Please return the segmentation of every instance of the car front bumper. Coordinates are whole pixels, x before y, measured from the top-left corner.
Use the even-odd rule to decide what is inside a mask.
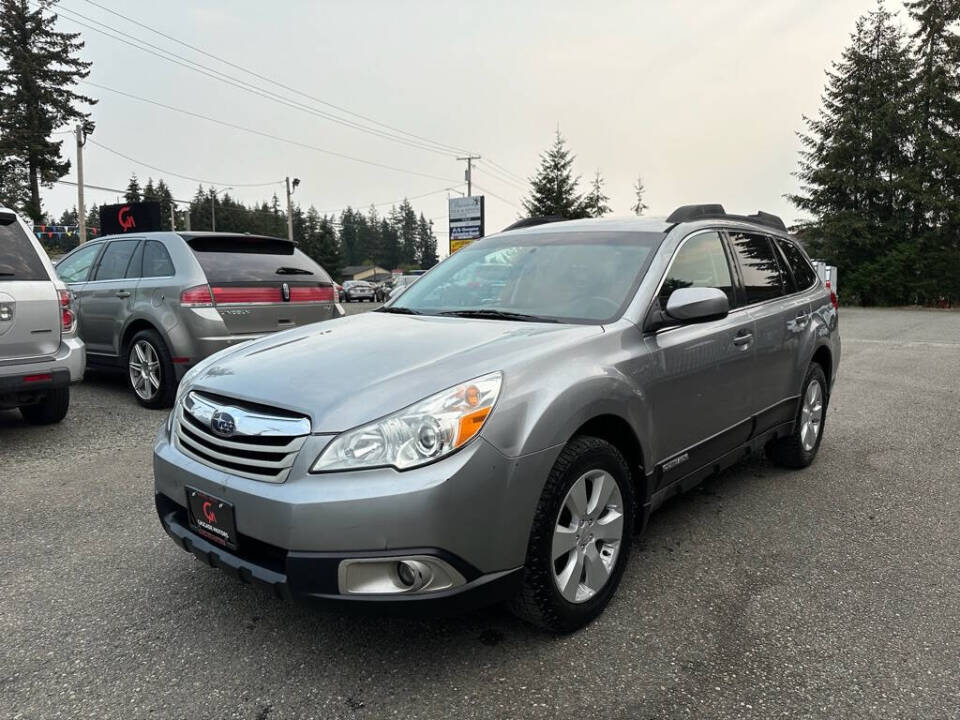
[[[163,427],[158,435],[154,457],[156,505],[164,529],[182,548],[248,582],[270,585],[278,595],[377,607],[447,608],[456,611],[500,601],[517,591],[533,516],[548,473],[560,449],[554,448],[518,458],[507,458],[481,438],[440,462],[403,472],[387,468],[341,473],[311,474],[308,469],[331,436],[310,436],[285,482],[276,484],[233,476],[197,462],[178,451]],[[365,558],[390,559],[417,555],[435,557],[455,568],[465,582],[443,590],[395,593],[347,593],[337,581],[341,562]],[[194,533],[187,520],[187,487],[234,504],[238,549],[230,551]]]

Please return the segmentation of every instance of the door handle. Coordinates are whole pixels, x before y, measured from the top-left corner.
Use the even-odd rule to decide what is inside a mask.
[[[742,330],[737,333],[733,341],[733,344],[738,347],[743,347],[748,346],[752,341],[753,335],[752,331]]]
[[[121,290],[122,291],[117,291],[115,295],[119,298],[126,298],[130,297],[131,293],[129,291]]]

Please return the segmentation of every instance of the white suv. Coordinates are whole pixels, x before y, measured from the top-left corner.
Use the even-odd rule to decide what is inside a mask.
[[[85,346],[76,333],[76,320],[69,291],[57,277],[49,259],[26,223],[12,211],[0,206],[0,410],[18,408],[26,421],[35,424],[57,423],[64,418],[69,406],[69,386],[82,379],[85,367]]]

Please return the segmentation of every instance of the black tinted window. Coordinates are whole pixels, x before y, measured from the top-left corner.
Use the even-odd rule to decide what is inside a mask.
[[[98,265],[94,280],[107,280],[125,277],[127,268],[139,242],[138,240],[123,240],[109,243]]]
[[[221,239],[203,239],[202,243],[195,240],[189,243],[210,283],[260,282],[305,279],[330,283],[330,278],[320,266],[290,243],[284,242],[269,243],[257,242],[245,243],[242,237],[235,242],[217,242]]]
[[[668,298],[676,289],[692,287],[709,287],[719,289],[726,293],[731,306],[735,304],[734,292],[728,263],[719,233],[707,232],[688,238],[677,252],[661,288],[659,296],[661,308],[665,310]]]
[[[150,240],[146,242],[143,254],[143,260],[142,277],[158,277],[173,276],[175,273],[174,266],[167,250],[162,243],[154,240]]]
[[[0,281],[26,281],[45,280],[49,279],[46,271],[30,239],[12,214],[2,213],[0,217]]]
[[[751,304],[776,298],[784,295],[784,285],[779,264],[769,237],[750,233],[731,232],[730,235],[734,249],[737,255],[745,289],[747,303]]]
[[[56,267],[57,275],[66,283],[84,282],[87,278],[90,268],[101,248],[101,243],[81,248],[60,262]]]
[[[136,251],[128,264],[125,276],[127,278],[139,278],[141,275],[141,271],[144,248],[144,243],[140,243],[137,247]]]
[[[776,240],[785,257],[792,271],[798,290],[804,290],[812,286],[816,282],[817,277],[816,273],[800,249],[793,243],[789,241],[781,239]]]

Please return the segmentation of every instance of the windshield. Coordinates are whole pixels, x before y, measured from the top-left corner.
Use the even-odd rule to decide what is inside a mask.
[[[479,317],[596,323],[608,322],[619,316],[633,296],[648,266],[652,254],[664,237],[663,233],[618,232],[582,232],[505,234],[477,242],[457,252],[411,286],[386,309],[436,315],[472,315]]]

